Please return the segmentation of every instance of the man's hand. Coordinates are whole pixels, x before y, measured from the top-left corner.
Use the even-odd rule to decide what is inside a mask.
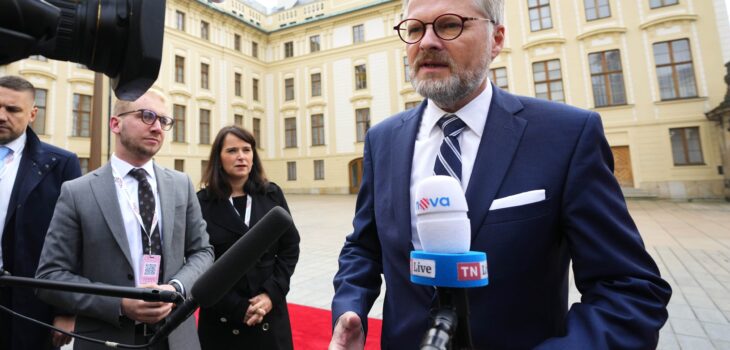
[[[273,309],[273,304],[270,298],[267,293],[262,293],[250,299],[249,300],[250,304],[245,314],[244,321],[248,326],[252,326],[258,324],[262,322],[265,315],[269,313]]]
[[[71,315],[65,316],[59,316],[54,317],[53,326],[57,328],[61,329],[67,332],[72,332],[75,327],[75,316]],[[66,335],[54,330],[52,333],[52,342],[54,347],[60,347],[67,344],[71,343],[72,337],[67,335]]]
[[[121,305],[123,315],[135,321],[149,324],[153,324],[157,323],[166,317],[171,311],[174,303],[156,302],[149,302],[138,300],[123,298]],[[140,288],[146,288],[171,291],[175,291],[174,287],[168,284],[164,285],[151,284],[139,285]]]
[[[362,322],[359,316],[355,313],[349,310],[340,316],[335,326],[330,344],[328,350],[360,350],[364,349],[365,339],[362,327]]]

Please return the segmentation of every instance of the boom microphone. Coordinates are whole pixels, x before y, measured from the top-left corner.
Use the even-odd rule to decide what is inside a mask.
[[[419,237],[424,251],[411,251],[411,281],[418,284],[436,287],[439,305],[434,311],[436,315],[432,326],[422,340],[421,349],[471,348],[472,344],[469,323],[469,309],[466,288],[485,286],[488,282],[486,256],[484,252],[469,251],[471,239],[471,232],[466,199],[459,182],[451,176],[431,176],[416,184],[416,224]]]
[[[165,322],[150,340],[150,345],[155,344],[166,337],[195,311],[198,306],[209,307],[217,303],[255,264],[262,255],[294,224],[288,212],[280,207],[274,207],[242,237],[235,243],[204,273],[200,276],[190,290],[192,296],[187,299],[172,312]]]

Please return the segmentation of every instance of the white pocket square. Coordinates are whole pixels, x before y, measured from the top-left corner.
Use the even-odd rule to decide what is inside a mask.
[[[545,200],[545,192],[544,188],[539,190],[534,190],[513,195],[497,199],[493,201],[489,209],[490,211],[500,209],[518,206],[525,205]]]

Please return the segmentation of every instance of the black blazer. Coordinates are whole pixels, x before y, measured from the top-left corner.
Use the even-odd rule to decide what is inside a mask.
[[[290,229],[262,256],[253,269],[249,271],[219,303],[209,309],[201,309],[199,323],[199,335],[203,349],[234,349],[238,348],[255,349],[293,349],[291,329],[286,304],[286,295],[289,290],[289,283],[299,257],[299,233],[293,224]],[[214,199],[210,197],[208,191],[204,189],[197,193],[203,216],[207,223],[207,230],[217,259],[231,247],[242,235],[245,230],[244,221],[237,213],[228,199]],[[289,211],[288,205],[280,188],[275,183],[269,183],[264,194],[253,194],[250,224],[251,228],[269,211],[277,205]],[[263,322],[253,327],[247,326],[243,321],[249,303],[248,299],[263,292],[267,293],[271,298],[273,307],[270,313],[265,316]]]
[[[3,268],[15,276],[34,278],[44,241],[63,182],[79,177],[81,173],[78,157],[70,152],[42,142],[31,129],[26,128],[26,143],[13,187],[5,220],[2,241],[2,250]],[[0,311],[0,349],[50,349],[50,331]],[[0,288],[0,303],[17,312],[48,323],[52,322],[55,313],[51,307],[38,299],[31,288]]]

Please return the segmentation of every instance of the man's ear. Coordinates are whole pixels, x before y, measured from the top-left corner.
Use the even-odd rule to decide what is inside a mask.
[[[30,113],[30,123],[34,122],[35,119],[37,115],[38,110],[37,106],[33,106]]]
[[[491,52],[490,53],[492,61],[500,54],[504,46],[505,34],[505,26],[500,24],[495,26],[490,40],[492,40]]]
[[[110,131],[111,131],[116,134],[120,133],[121,128],[121,124],[122,122],[120,118],[116,116],[112,116],[110,119],[109,123]]]

